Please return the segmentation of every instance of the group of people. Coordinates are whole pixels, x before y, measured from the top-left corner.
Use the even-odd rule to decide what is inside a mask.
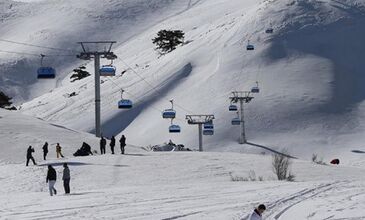
[[[26,166],[30,165],[29,164],[29,161],[32,161],[34,165],[37,165],[33,156],[33,153],[35,153],[35,151],[33,147],[31,146],[29,146],[27,150],[27,155]],[[46,141],[42,148],[43,152],[43,158],[45,161],[49,152],[48,148],[48,144]],[[62,148],[58,142],[56,145],[56,152],[57,158],[64,157],[62,153]]]
[[[55,185],[57,178],[57,174],[56,170],[51,166],[53,165],[48,165],[47,177],[46,178],[46,183],[48,183],[50,195],[52,196],[57,194],[57,189],[56,191]],[[62,177],[65,194],[70,194],[70,170],[66,162],[63,165],[64,168]],[[28,166],[30,161],[32,161],[34,165],[37,165],[33,156],[35,152],[34,148],[30,145],[27,150],[27,155],[26,166]],[[107,141],[103,136],[100,141],[100,148],[101,154],[106,154],[106,149]],[[123,134],[119,141],[120,143],[121,154],[125,154],[126,138]],[[49,152],[49,145],[46,141],[42,148],[43,152],[43,159],[47,161],[47,156]],[[58,142],[56,145],[56,154],[57,158],[64,157],[62,153],[62,148]],[[116,141],[113,135],[110,142],[111,151],[114,155],[114,149]],[[92,154],[91,149],[87,150]]]
[[[100,140],[100,150],[101,154],[105,154],[106,152],[106,147],[107,143],[106,139],[102,136]],[[119,141],[120,145],[121,154],[125,154],[126,138],[123,134]],[[114,147],[115,149],[116,140],[114,136],[112,136],[110,140],[110,144],[109,144],[111,151],[112,154],[115,154]]]
[[[49,187],[50,196],[56,195],[57,194],[57,190],[54,188],[57,178],[57,173],[55,169],[50,165],[48,165],[48,170],[46,179],[46,183],[48,183]],[[70,181],[71,177],[69,168],[66,162],[65,164],[64,162],[63,167],[64,167],[62,179],[63,181],[63,183],[65,194],[69,194],[70,192]]]

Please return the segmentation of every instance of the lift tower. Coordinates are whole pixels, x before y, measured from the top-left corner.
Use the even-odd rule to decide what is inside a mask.
[[[95,81],[95,133],[96,137],[101,137],[101,125],[100,112],[101,110],[100,105],[101,101],[100,94],[100,58],[104,58],[109,60],[113,60],[118,57],[111,51],[112,46],[117,42],[115,41],[96,41],[94,42],[78,42],[81,46],[83,51],[76,57],[83,60],[90,60],[94,57]],[[104,49],[98,49],[102,47]]]
[[[240,144],[244,144],[247,142],[246,137],[245,130],[244,111],[244,103],[248,103],[251,102],[254,97],[251,96],[251,92],[249,91],[234,91],[229,99],[230,99],[232,103],[240,103],[240,110],[239,108],[240,116],[240,138],[239,142]]]
[[[213,123],[214,118],[215,119],[214,115],[186,115],[186,119],[188,124],[191,125],[198,125],[199,137],[199,151],[203,152],[203,137],[202,128],[203,124],[209,123]]]

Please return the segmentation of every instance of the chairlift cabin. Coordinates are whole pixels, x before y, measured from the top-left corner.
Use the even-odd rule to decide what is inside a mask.
[[[172,133],[180,133],[181,131],[181,129],[179,125],[177,125],[173,124],[169,126],[169,132]]]
[[[176,116],[176,111],[172,109],[167,109],[162,112],[162,117],[165,119],[174,119]]]
[[[43,66],[43,60],[45,56],[46,55],[41,54],[41,61],[40,66],[37,70],[37,78],[40,79],[51,79],[55,78],[56,72],[54,68],[47,66]]]
[[[208,123],[205,123],[203,128],[206,129],[214,129],[214,126],[212,122]]]
[[[238,118],[233,118],[231,122],[232,125],[240,125],[241,122],[239,118],[237,117]]]
[[[127,99],[123,99],[119,101],[118,104],[118,108],[121,109],[128,109],[132,108],[133,104],[131,100]]]
[[[203,131],[203,135],[209,136],[214,135],[214,129],[204,129]]]
[[[259,93],[260,91],[258,84],[258,82],[256,82],[256,86],[252,87],[251,92],[254,93]]]
[[[259,91],[259,87],[255,86],[256,87],[252,87],[251,92],[254,93],[259,93],[260,89]]]
[[[213,123],[209,122],[211,123],[205,123],[203,129],[203,135],[214,135],[214,127]]]
[[[232,105],[229,106],[229,111],[237,111],[238,109],[238,107],[237,106],[232,104]]]
[[[270,34],[272,34],[274,30],[272,29],[274,28],[267,28],[265,31],[265,33]]]
[[[54,68],[50,67],[40,67],[39,69],[38,67],[37,74],[37,78],[40,79],[51,79],[55,78],[56,72]]]
[[[115,76],[116,74],[115,75],[116,71],[116,67],[112,65],[103,65],[101,69],[100,67],[100,76]]]
[[[246,48],[248,51],[254,50],[254,45],[250,44],[248,44]]]

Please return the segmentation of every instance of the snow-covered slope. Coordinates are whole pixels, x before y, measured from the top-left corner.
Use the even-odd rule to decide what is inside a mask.
[[[7,162],[16,163],[23,162],[26,157],[27,148],[30,144],[35,150],[36,154],[35,158],[37,162],[43,160],[42,155],[42,147],[46,140],[49,144],[49,158],[56,158],[56,148],[55,150],[56,143],[60,143],[64,155],[70,156],[80,148],[83,142],[85,142],[91,145],[93,149],[98,149],[99,140],[90,134],[73,130],[59,125],[50,123],[14,112],[0,110],[0,136],[1,144],[0,142],[1,151],[0,162]]]
[[[242,151],[248,148],[235,144],[238,138],[238,129],[230,125],[230,119],[235,116],[227,111],[229,93],[234,90],[249,90],[258,80],[262,93],[254,97],[254,101],[246,106],[246,119],[248,138],[250,142],[276,148],[289,148],[294,155],[308,157],[315,152],[329,158],[345,155],[354,156],[351,150],[362,150],[364,126],[362,78],[364,46],[361,42],[365,34],[361,27],[365,24],[363,1],[286,1],[220,1],[203,1],[178,15],[170,17],[136,36],[114,50],[120,58],[115,63],[119,71],[128,70],[123,77],[105,78],[102,88],[103,133],[109,135],[124,132],[134,143],[144,145],[153,144],[172,139],[192,147],[197,145],[197,128],[187,125],[183,115],[190,113],[202,114],[213,113],[216,117],[216,135],[206,138],[207,150]],[[25,113],[63,124],[70,127],[87,131],[93,131],[93,79],[89,78],[73,84],[68,83],[64,80],[61,87],[23,105],[22,108]],[[179,29],[185,30],[187,44],[166,56],[158,57],[151,42],[157,31],[164,28]],[[184,131],[178,135],[169,135],[167,129],[169,122],[161,119],[160,112],[169,106],[168,99],[175,98],[178,115],[178,122]],[[133,110],[125,112],[116,109],[116,103],[120,97],[120,88],[127,89],[126,97],[133,99],[137,105]],[[245,51],[245,45],[249,39],[256,47],[255,51]],[[264,34],[267,27],[274,27],[274,34]],[[72,92],[79,93],[77,97],[67,98],[66,94]],[[91,64],[87,68],[93,70]]]
[[[140,153],[139,154],[94,156],[64,160],[51,160],[41,166],[26,167],[22,164],[0,165],[0,192],[1,218],[6,219],[168,219],[205,219],[213,220],[243,219],[260,203],[266,204],[268,210],[263,214],[266,220],[276,220],[311,219],[315,220],[332,219],[364,219],[364,169],[315,165],[302,161],[295,161],[292,170],[296,177],[296,182],[280,182],[275,180],[270,169],[270,157],[261,155],[249,155],[233,153],[200,153],[196,152],[176,153]],[[53,164],[58,172],[59,181],[55,184],[59,194],[50,198],[45,180],[47,164]],[[64,195],[61,180],[63,162],[69,162],[71,173],[71,195]],[[230,175],[245,178],[263,178],[263,181],[232,182]]]
[[[61,86],[62,79],[82,62],[74,57],[81,49],[77,42],[95,40],[117,40],[120,44],[137,34],[143,32],[146,28],[159,22],[164,19],[182,12],[196,4],[198,0],[152,0],[148,1],[140,0],[123,0],[103,1],[87,0],[83,1],[61,0],[21,1],[5,0],[0,2],[0,42],[1,51],[8,51],[28,54],[17,54],[0,52],[0,83],[1,89],[14,98],[17,103],[28,100],[50,91],[57,86]],[[57,79],[51,82],[36,82],[36,70],[40,63],[40,53],[48,55],[45,60],[45,65],[51,65],[57,68],[58,74]],[[1,40],[8,40],[28,44],[44,46],[48,48],[30,46],[22,44],[16,44]],[[48,49],[49,47],[61,49]]]

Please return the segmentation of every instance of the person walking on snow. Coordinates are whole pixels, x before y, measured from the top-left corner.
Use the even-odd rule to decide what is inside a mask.
[[[35,152],[33,148],[31,147],[33,146],[29,146],[27,150],[27,157],[26,166],[28,166],[30,160],[32,160],[33,164],[36,165],[37,165],[32,155],[32,153],[33,153]]]
[[[114,154],[115,141],[116,141],[114,136],[112,136],[111,139],[110,145],[112,154]]]
[[[106,146],[107,142],[106,144],[106,140],[102,135],[100,142],[100,148],[101,154],[105,154],[105,150]]]
[[[61,151],[62,149],[62,148],[58,142],[56,146],[56,151],[57,157],[58,159],[61,155],[62,159],[64,157]]]
[[[53,196],[53,192],[56,196],[57,193],[57,191],[54,187],[55,183],[56,183],[57,175],[56,170],[50,165],[48,165],[48,170],[46,179],[46,183],[50,184],[49,185],[49,188],[50,196]]]
[[[64,168],[63,173],[63,177],[62,177],[65,193],[65,194],[69,194],[70,192],[70,171],[68,167],[67,163],[64,163],[63,166]]]
[[[249,220],[262,220],[262,215],[263,213],[266,209],[265,205],[261,204],[253,211],[254,212],[250,215]]]
[[[125,153],[126,139],[126,138],[123,134],[119,141],[120,142],[121,154],[124,154]]]
[[[48,144],[46,141],[42,148],[43,150],[43,157],[45,161],[46,159],[46,157],[48,153]]]

